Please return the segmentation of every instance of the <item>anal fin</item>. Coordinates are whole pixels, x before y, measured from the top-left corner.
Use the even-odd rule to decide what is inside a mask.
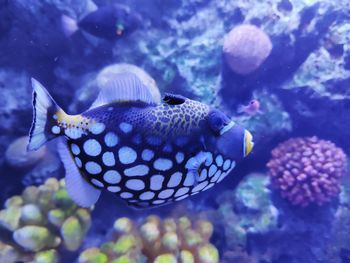
[[[81,174],[73,159],[71,154],[68,149],[67,143],[62,140],[58,144],[58,151],[65,168],[66,172],[65,178],[66,186],[69,195],[76,204],[82,207],[90,207],[96,203],[100,195],[101,191],[95,188],[86,181]]]

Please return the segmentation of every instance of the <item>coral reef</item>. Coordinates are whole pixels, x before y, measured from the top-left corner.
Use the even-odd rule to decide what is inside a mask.
[[[290,139],[276,147],[272,152],[272,158],[267,165],[273,184],[281,191],[281,195],[293,204],[305,207],[313,203],[320,205],[330,201],[332,197],[336,196],[339,192],[340,182],[340,178],[346,171],[347,162],[345,153],[339,148],[335,146],[332,142],[319,139],[316,137],[308,137],[304,138],[296,138]]]
[[[141,222],[137,223],[126,217],[115,220],[111,241],[102,244],[100,248],[90,248],[81,253],[79,260],[80,263],[90,263],[98,261],[99,262],[148,262],[161,263],[165,262],[200,263],[213,263],[219,261],[218,249],[208,242],[213,232],[213,227],[211,223],[205,220],[192,221],[187,217],[161,219],[156,216],[150,216]]]
[[[236,27],[235,27],[225,36],[223,46],[223,51],[226,61],[231,69],[235,72],[242,75],[246,75],[251,73],[255,71],[265,60],[269,55],[272,48],[272,44],[270,39],[268,35],[263,31],[257,27],[253,25],[241,25]]]
[[[23,192],[21,196],[14,196],[8,199],[5,203],[5,208],[0,211],[0,247],[2,262],[9,262],[38,260],[34,262],[40,262],[41,258],[45,262],[58,262],[58,254],[55,250],[59,248],[71,251],[77,250],[82,242],[91,224],[90,209],[81,208],[77,207],[69,197],[63,180],[59,181],[51,177],[42,185],[38,187],[32,186],[26,188]]]
[[[327,262],[342,263],[350,261],[350,235],[349,237],[350,229],[350,178],[346,177],[342,180],[341,192],[339,196],[339,202],[340,204],[335,213],[335,216],[332,228],[330,234],[330,241],[327,247],[326,251],[327,258]]]
[[[226,263],[237,262],[245,262],[249,263],[258,262],[332,262],[330,255],[340,260],[340,250],[346,251],[348,244],[343,241],[348,240],[347,232],[339,231],[346,219],[342,216],[342,221],[337,219],[337,209],[334,205],[309,207],[309,209],[297,209],[277,196],[271,189],[271,179],[268,175],[252,173],[247,175],[233,191],[226,191],[220,194],[216,200],[219,209],[204,212],[214,225],[214,234],[222,243],[222,261]],[[348,191],[342,187],[341,198],[348,201],[340,201],[349,203]],[[329,231],[335,226],[332,236]]]
[[[219,206],[217,211],[213,219],[213,222],[220,222],[220,224],[224,225],[227,250],[238,250],[238,248],[243,249],[247,246],[249,237],[256,235],[260,235],[268,233],[277,227],[278,211],[276,207],[272,204],[271,197],[271,193],[268,188],[269,182],[269,178],[262,174],[250,174],[240,183],[234,191],[227,191],[219,195],[216,200]]]

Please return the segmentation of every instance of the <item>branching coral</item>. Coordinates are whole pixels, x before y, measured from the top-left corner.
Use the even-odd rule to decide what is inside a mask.
[[[91,248],[83,252],[79,258],[79,263],[86,263],[95,262],[94,260],[98,259],[102,262],[142,262],[142,260],[149,262],[161,263],[165,262],[170,263],[174,262],[191,263],[213,263],[219,261],[218,251],[209,241],[213,231],[212,223],[204,220],[199,220],[192,222],[188,217],[182,217],[178,219],[170,218],[163,220],[155,216],[150,216],[139,225],[127,218],[121,218],[115,221],[112,241],[105,243],[99,248]]]
[[[78,249],[91,223],[90,213],[90,209],[77,207],[69,197],[63,180],[59,181],[53,178],[47,180],[44,184],[38,187],[32,186],[26,188],[23,192],[21,196],[14,196],[8,199],[5,203],[5,209],[0,211],[0,253],[2,262],[7,262],[26,261],[43,259],[43,262],[58,262],[58,256],[55,250],[57,248],[62,248],[70,251],[74,251]]]
[[[329,201],[339,193],[340,177],[346,172],[346,156],[342,150],[334,145],[332,142],[319,139],[316,137],[308,137],[306,138],[296,138],[290,139],[276,147],[272,152],[272,159],[268,162],[269,174],[271,175],[273,184],[281,191],[281,195],[288,200],[294,205],[305,207],[313,203],[321,205]]]

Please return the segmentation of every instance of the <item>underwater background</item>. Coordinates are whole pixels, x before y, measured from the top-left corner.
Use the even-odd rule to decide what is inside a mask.
[[[296,263],[350,263],[350,178],[348,172],[348,155],[350,151],[350,2],[346,0],[134,0],[127,1],[98,0],[0,0],[0,246],[0,262],[157,262]],[[147,209],[134,209],[108,192],[103,193],[98,203],[92,208],[80,208],[70,199],[65,188],[63,167],[54,140],[34,153],[26,151],[33,112],[31,78],[37,79],[47,88],[59,105],[72,115],[87,110],[96,97],[99,89],[98,75],[108,65],[126,63],[138,66],[152,76],[161,92],[179,94],[219,108],[252,133],[254,138],[254,149],[220,184],[195,196],[164,206]],[[116,29],[111,36],[104,28],[109,26],[109,13],[99,13],[94,27],[80,23],[77,29],[73,21],[83,21],[89,14],[118,3]],[[64,26],[64,21],[70,23],[70,29]]]

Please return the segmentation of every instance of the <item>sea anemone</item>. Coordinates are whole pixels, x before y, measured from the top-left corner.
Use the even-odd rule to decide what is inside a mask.
[[[334,197],[338,195],[340,187],[340,177],[346,173],[346,156],[342,150],[329,141],[319,139],[316,137],[308,137],[306,138],[293,138],[286,141],[277,146],[272,152],[272,158],[268,163],[269,173],[272,178],[272,184],[281,191],[281,195],[294,205],[305,207],[311,204],[321,205],[329,201]]]

